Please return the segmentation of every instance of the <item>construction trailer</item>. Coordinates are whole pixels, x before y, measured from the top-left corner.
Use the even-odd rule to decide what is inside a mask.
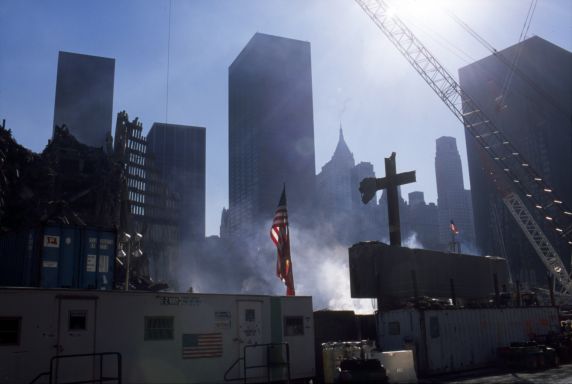
[[[407,309],[384,311],[377,314],[378,328],[378,342],[384,351],[412,349],[414,353],[416,371],[421,376],[468,370],[494,365],[499,363],[497,352],[498,347],[507,347],[512,342],[528,341],[535,335],[543,335],[560,332],[560,326],[557,307],[522,307],[518,308],[491,308],[436,310]]]
[[[124,383],[220,383],[229,380],[248,382],[262,382],[315,377],[312,297],[279,297],[271,296],[176,293],[166,293],[23,288],[0,288],[0,383],[29,383],[39,376],[37,383],[78,381],[121,377]]]
[[[498,361],[497,348],[508,346],[512,342],[528,341],[535,335],[543,335],[561,331],[557,308],[552,306],[536,306],[522,307],[518,292],[516,302],[502,303],[501,297],[507,297],[511,287],[506,260],[498,257],[483,257],[406,248],[375,242],[355,244],[349,251],[351,294],[353,298],[377,298],[379,310],[376,315],[377,345],[383,351],[413,350],[416,372],[420,376],[467,370],[493,365]]]

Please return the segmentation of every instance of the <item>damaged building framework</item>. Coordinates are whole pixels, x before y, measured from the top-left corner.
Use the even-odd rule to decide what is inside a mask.
[[[78,142],[65,126],[55,128],[53,137],[41,153],[34,153],[17,143],[4,122],[0,128],[0,236],[45,226],[71,226],[81,228],[91,227],[113,230],[117,233],[140,233],[144,236],[140,246],[144,256],[131,258],[130,269],[130,284],[136,288],[147,289],[165,288],[166,284],[155,284],[150,276],[169,283],[172,278],[169,269],[178,256],[177,205],[178,197],[167,188],[155,166],[152,156],[146,154],[145,137],[141,134],[142,126],[136,119],[130,123],[127,113],[121,111],[118,115],[114,151],[108,155],[102,148],[91,147]],[[115,275],[116,285],[125,281],[124,259],[119,256]],[[126,249],[119,235],[118,247]],[[158,237],[152,234],[165,234]]]
[[[124,177],[121,165],[107,156],[101,148],[93,148],[79,143],[69,132],[66,127],[56,127],[53,138],[41,153],[34,153],[15,142],[10,130],[3,124],[0,128],[0,182],[2,186],[0,190],[0,232],[14,231],[43,224],[66,224],[107,228],[119,228],[121,199],[121,190]]]

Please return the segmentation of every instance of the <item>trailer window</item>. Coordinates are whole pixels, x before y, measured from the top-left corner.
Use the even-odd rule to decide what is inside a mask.
[[[17,345],[21,344],[20,343],[21,321],[21,317],[0,317],[0,346]]]
[[[86,318],[87,316],[86,311],[70,311],[69,313],[68,330],[72,331],[85,330],[87,329],[86,324]]]
[[[284,319],[284,336],[300,336],[304,335],[304,325],[302,316],[285,316]]]
[[[440,336],[439,321],[438,317],[432,316],[434,317],[430,317],[430,324],[429,322],[430,330],[430,334],[431,338],[437,338]]]
[[[254,309],[246,309],[245,312],[245,322],[253,322],[256,320],[255,311]]]
[[[388,334],[391,335],[400,335],[400,322],[397,321],[393,321],[388,323]]]
[[[151,317],[145,317],[145,325],[144,340],[172,340],[174,337],[174,317],[162,316],[155,316]]]

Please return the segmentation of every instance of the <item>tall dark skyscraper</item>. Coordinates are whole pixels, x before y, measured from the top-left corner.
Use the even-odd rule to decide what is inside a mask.
[[[65,52],[59,52],[53,127],[65,124],[72,135],[80,142],[86,145],[108,149],[111,144],[111,135],[113,100],[115,59]]]
[[[435,165],[438,199],[438,212],[439,242],[445,246],[451,241],[450,221],[454,221],[459,230],[458,241],[466,246],[474,247],[475,243],[473,213],[470,195],[470,191],[464,189],[464,185],[462,167],[460,156],[458,151],[455,138],[443,136],[436,140],[436,148]]]
[[[480,107],[536,170],[569,206],[572,202],[572,123],[572,53],[565,50],[539,37],[533,37],[460,69],[459,76],[462,88],[478,103]],[[545,268],[511,215],[504,206],[494,184],[486,173],[487,165],[483,163],[484,157],[472,137],[466,136],[467,148],[478,245],[484,252],[508,257],[513,279],[534,284],[545,284]],[[517,64],[518,72],[512,71],[497,58],[498,54]],[[559,249],[565,265],[569,265],[569,249],[565,246],[555,244]],[[543,225],[543,218],[538,224]]]
[[[315,166],[310,43],[286,38],[256,33],[229,67],[229,183],[230,233],[266,234],[268,229],[262,225],[272,219],[284,182],[287,189],[289,216],[292,226],[299,225],[304,219],[303,212],[312,205],[315,187]]]
[[[204,240],[205,234],[205,148],[206,130],[202,127],[158,123],[154,123],[147,136],[147,149],[149,157],[153,160],[154,166],[159,175],[166,184],[170,192],[175,194],[178,202],[180,239],[182,243],[200,241]]]

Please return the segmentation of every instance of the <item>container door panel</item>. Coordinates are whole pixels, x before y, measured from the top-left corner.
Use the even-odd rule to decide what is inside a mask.
[[[67,355],[90,354],[95,352],[95,328],[96,324],[95,317],[96,300],[86,299],[66,299],[62,298],[60,301],[58,333],[58,355]],[[56,376],[56,382],[68,382],[89,380],[93,378],[95,359],[92,357],[72,357],[59,359],[57,363]]]
[[[238,301],[238,336],[239,352],[240,356],[244,358],[241,368],[241,378],[244,373],[244,363],[247,367],[262,366],[266,364],[266,347],[254,347],[263,343],[263,338],[262,331],[263,327],[262,318],[262,302],[258,301]],[[251,379],[265,377],[267,372],[265,368],[246,368],[246,377]],[[244,346],[252,346],[246,348]]]
[[[76,271],[77,267],[76,262],[79,250],[79,230],[71,228],[64,228],[61,232],[60,257],[59,258],[59,282],[58,286],[66,288],[77,287],[77,275]]]
[[[54,288],[58,286],[58,280],[60,264],[61,233],[61,229],[58,227],[45,227],[43,235],[41,273],[41,287],[48,288]]]
[[[93,289],[97,288],[97,279],[96,274],[98,262],[99,235],[97,231],[93,230],[85,230],[82,239],[81,261],[80,284],[80,288],[89,289]]]
[[[113,285],[115,254],[115,234],[112,232],[100,232],[99,247],[99,258],[97,268],[98,273],[97,282],[97,289],[112,289]]]

